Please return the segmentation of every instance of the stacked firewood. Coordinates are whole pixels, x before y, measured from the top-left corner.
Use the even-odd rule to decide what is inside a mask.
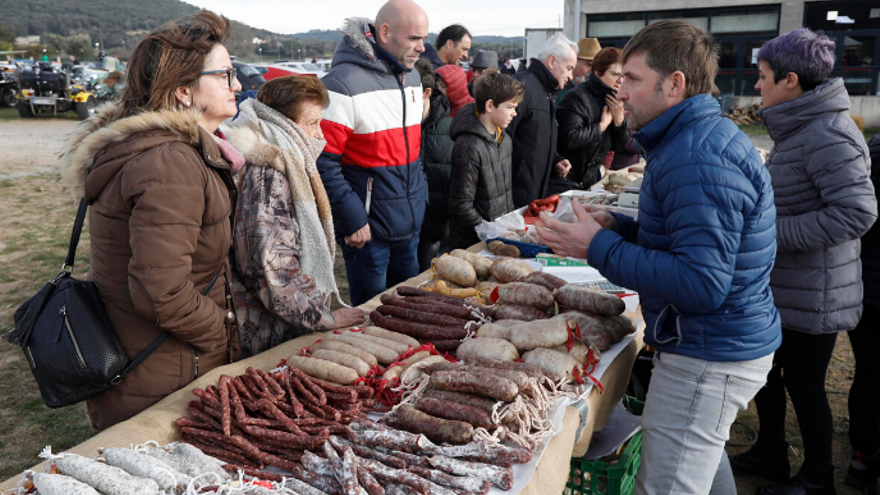
[[[755,125],[761,122],[761,119],[759,118],[757,112],[761,105],[757,103],[746,107],[742,107],[738,105],[733,108],[729,114],[725,114],[724,116],[731,119],[736,125]]]

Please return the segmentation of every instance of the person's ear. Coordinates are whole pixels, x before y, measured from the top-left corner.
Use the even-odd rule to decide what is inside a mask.
[[[190,88],[185,86],[181,86],[176,88],[174,93],[176,98],[183,106],[190,107],[192,104],[193,97],[192,92]]]
[[[390,40],[391,34],[391,28],[389,24],[385,23],[379,27],[379,36],[380,40],[383,44],[387,44]]]
[[[490,99],[486,101],[485,108],[485,113],[487,114],[491,114],[497,107],[492,99]]]
[[[429,87],[427,87],[423,89],[423,99],[430,99],[430,98],[432,95],[433,89]]]
[[[797,74],[793,72],[788,72],[784,80],[784,87],[788,90],[792,90],[799,86],[799,78]]]
[[[669,77],[671,80],[671,84],[670,88],[668,92],[668,96],[674,98],[684,93],[686,89],[686,79],[684,75],[681,71],[674,71]]]
[[[455,44],[454,40],[451,39],[447,39],[444,46],[448,49],[451,50],[455,48]]]

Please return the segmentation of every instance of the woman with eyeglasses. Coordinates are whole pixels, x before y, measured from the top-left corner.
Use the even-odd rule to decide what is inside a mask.
[[[106,104],[76,130],[64,153],[66,184],[89,204],[90,254],[90,279],[95,282],[108,315],[128,355],[132,360],[164,332],[168,335],[153,353],[119,384],[86,402],[93,426],[100,431],[129,418],[212,369],[238,359],[240,352],[237,326],[230,291],[230,268],[227,259],[232,240],[233,213],[237,195],[232,170],[243,165],[243,157],[216,133],[220,122],[236,114],[235,92],[240,89],[227,51],[222,44],[231,32],[228,19],[206,11],[166,23],[143,38],[132,52],[127,68],[126,87],[119,101]]]
[[[619,61],[621,51],[613,46],[597,52],[587,79],[565,95],[557,108],[556,115],[559,128],[558,139],[558,152],[570,161],[572,167],[566,176],[553,175],[550,182],[550,191],[557,193],[572,189],[587,189],[599,180],[601,168],[609,151],[620,152],[626,147],[630,137],[625,121],[623,103],[615,97],[623,78],[622,67]]]
[[[331,311],[331,297],[341,300],[334,276],[335,236],[330,202],[317,169],[316,161],[326,143],[320,126],[324,109],[329,103],[328,93],[321,81],[313,77],[289,76],[271,80],[261,87],[255,98],[242,102],[239,116],[222,127],[232,144],[243,153],[246,162],[240,181],[240,194],[236,207],[233,247],[234,275],[232,288],[239,325],[242,357],[249,357],[304,334],[363,324],[367,318],[365,310],[345,307]]]

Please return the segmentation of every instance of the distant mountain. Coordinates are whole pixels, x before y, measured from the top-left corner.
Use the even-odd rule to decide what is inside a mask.
[[[296,33],[289,36],[302,40],[331,41],[338,42],[342,40],[342,35],[336,30],[319,30],[315,29],[302,33]],[[478,35],[473,38],[474,43],[523,43],[523,37],[485,36]],[[436,38],[437,33],[429,33],[428,40],[432,44]]]

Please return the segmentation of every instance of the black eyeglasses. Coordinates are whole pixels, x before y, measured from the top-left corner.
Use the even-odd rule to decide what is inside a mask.
[[[229,69],[224,69],[208,71],[204,71],[200,74],[205,75],[215,75],[226,74],[226,81],[229,88],[232,88],[236,77],[237,72],[235,68],[231,68]]]

